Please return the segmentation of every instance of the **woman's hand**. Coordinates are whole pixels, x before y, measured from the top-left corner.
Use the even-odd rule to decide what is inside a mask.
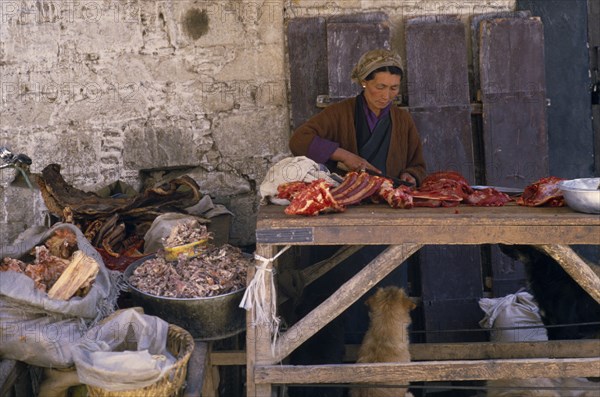
[[[341,148],[337,148],[334,152],[331,157],[332,160],[337,161],[343,164],[347,170],[351,171],[370,170],[380,174],[382,172],[372,165],[365,159],[351,152]]]
[[[400,179],[403,181],[411,183],[415,186],[417,185],[416,180],[410,173],[405,172],[400,175]]]

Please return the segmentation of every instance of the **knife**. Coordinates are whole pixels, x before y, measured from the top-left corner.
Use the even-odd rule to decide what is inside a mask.
[[[374,171],[365,168],[364,172],[366,172],[371,175],[386,178],[392,181],[393,183],[393,187],[396,188],[401,185],[407,186],[410,187],[414,186],[414,184],[410,182],[404,181],[398,178],[392,177],[384,174],[380,174]],[[337,168],[344,171],[348,172],[350,171],[342,162],[338,162],[337,164]]]
[[[409,187],[413,187],[414,185],[413,183],[402,180],[398,178],[392,177],[384,174],[380,174],[374,171],[367,169],[364,171],[371,175],[378,176],[389,179],[393,182],[393,185],[395,188],[401,185],[407,186]]]

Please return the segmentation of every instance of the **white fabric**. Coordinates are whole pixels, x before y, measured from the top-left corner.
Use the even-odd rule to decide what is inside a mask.
[[[260,186],[261,204],[265,204],[269,201],[274,204],[283,205],[288,205],[290,201],[277,198],[277,187],[282,184],[297,181],[311,182],[318,179],[323,179],[333,186],[339,185],[335,180],[330,177],[331,173],[322,170],[320,165],[312,160],[304,156],[298,156],[296,157],[289,157],[282,160],[273,165],[268,171],[263,181]]]
[[[491,334],[491,340],[497,342],[542,341],[548,340],[545,328],[526,328],[536,326],[543,327],[543,323],[539,314],[539,310],[533,296],[525,291],[503,297],[491,299],[486,298],[480,299],[479,304],[481,308],[486,314],[479,324],[484,328],[499,328]],[[511,379],[491,380],[487,382],[488,390],[487,397],[600,397],[600,391],[595,383],[583,378],[532,378],[530,379]],[[502,329],[500,328],[526,327],[522,329]]]
[[[486,313],[485,317],[480,321],[480,326],[484,328],[498,328],[500,329],[491,333],[491,340],[497,342],[536,341],[541,341],[548,340],[546,331],[543,327],[543,323],[539,314],[539,310],[533,296],[527,292],[520,292],[515,294],[511,294],[504,297],[491,299],[487,298],[480,299],[479,304],[480,308]],[[515,327],[521,327],[524,329],[501,329],[504,328],[513,328]]]
[[[79,379],[81,383],[112,391],[119,391],[132,390],[152,385],[159,380],[172,368],[176,360],[167,350],[168,323],[158,317],[141,314],[134,309],[128,309],[117,313],[104,323],[90,329],[73,347],[72,352]]]

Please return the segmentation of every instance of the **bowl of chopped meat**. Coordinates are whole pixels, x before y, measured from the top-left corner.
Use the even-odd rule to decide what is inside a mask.
[[[580,178],[578,179],[566,180],[559,183],[559,187],[564,197],[565,201],[569,207],[576,211],[587,213],[600,214],[600,178]]]
[[[175,324],[189,331],[196,340],[216,340],[233,336],[245,330],[245,310],[238,307],[245,292],[247,269],[253,262],[252,256],[242,252],[239,248],[227,244],[218,247],[208,245],[201,253],[193,257],[180,255],[176,260],[167,260],[162,251],[133,263],[125,271],[124,276],[127,281],[133,303],[142,307],[146,313],[157,316],[170,323]]]

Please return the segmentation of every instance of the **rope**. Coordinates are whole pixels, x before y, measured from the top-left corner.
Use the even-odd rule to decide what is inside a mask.
[[[276,291],[274,278],[272,275],[268,286],[266,280],[267,272],[273,274],[273,269],[266,266],[272,263],[281,255],[291,247],[290,244],[280,251],[272,258],[265,258],[255,253],[253,257],[261,263],[256,266],[256,272],[253,278],[249,284],[240,303],[239,307],[248,310],[254,309],[252,312],[252,326],[262,325],[267,327],[272,337],[271,349],[274,355],[274,349],[279,331],[280,319],[276,313],[277,304],[276,299]],[[266,307],[266,302],[267,292],[271,297],[271,303],[270,307]]]

